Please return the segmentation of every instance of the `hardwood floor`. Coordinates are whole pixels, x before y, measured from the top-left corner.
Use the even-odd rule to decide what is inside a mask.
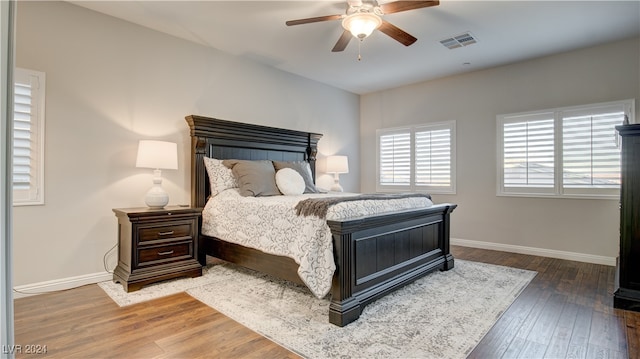
[[[15,342],[24,348],[28,345],[47,345],[47,354],[35,356],[18,353],[17,358],[38,357],[65,358],[286,358],[297,358],[298,356],[221,314],[185,293],[181,293],[151,301],[120,308],[95,284],[71,290],[15,300]]]
[[[537,275],[469,356],[471,358],[639,358],[638,343],[640,313],[613,309],[613,299],[615,267],[525,255],[458,247],[452,249],[456,258],[496,264],[537,271]]]
[[[179,294],[123,308],[118,307],[96,284],[65,291],[15,300],[15,318],[16,344],[47,345],[47,357],[66,358],[124,358],[296,358],[294,354],[228,318],[184,293]],[[605,266],[525,255],[460,247],[451,247],[455,258],[509,266],[537,271],[538,275],[504,314],[468,357],[474,358],[640,358],[640,313],[613,309],[614,268]],[[18,358],[44,356],[28,355],[23,352]]]

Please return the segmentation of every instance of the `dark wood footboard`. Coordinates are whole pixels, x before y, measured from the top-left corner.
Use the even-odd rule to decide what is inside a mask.
[[[454,260],[449,250],[449,223],[450,213],[456,208],[456,204],[441,204],[423,210],[409,211],[343,221],[327,221],[333,235],[335,261],[337,269],[333,278],[329,319],[332,324],[343,326],[359,318],[365,305],[415,280],[436,269],[448,270],[454,267]]]

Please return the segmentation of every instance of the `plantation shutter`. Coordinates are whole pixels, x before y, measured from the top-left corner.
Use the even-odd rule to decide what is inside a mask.
[[[619,199],[619,192],[621,184],[620,169],[621,152],[619,146],[619,136],[615,128],[627,121],[635,124],[634,100],[619,101],[552,109],[523,114],[497,115],[498,133],[498,163],[502,162],[498,169],[498,195],[513,196],[530,196],[602,199]]]
[[[409,186],[411,175],[411,143],[410,130],[405,131],[385,134],[379,136],[379,183],[382,185],[392,185]]]
[[[616,126],[622,124],[625,114],[621,106],[609,106],[580,111],[567,111],[562,113],[563,143],[563,162],[562,175],[564,188],[620,188],[620,151],[618,147]]]
[[[402,128],[377,130],[378,160],[378,175],[376,189],[381,192],[390,191],[419,191],[431,193],[455,194],[455,120],[446,122],[434,123]]]
[[[441,129],[443,130],[416,131],[415,136],[415,163],[416,167],[415,182],[416,186],[451,186],[451,129]]]
[[[31,170],[32,126],[32,92],[30,83],[15,83],[14,92],[14,112],[13,155],[13,189],[28,190],[32,181],[31,178]]]
[[[45,73],[17,68],[14,72],[14,93],[12,167],[13,205],[30,205],[43,203],[43,161],[44,100]]]
[[[505,121],[503,128],[503,184],[505,188],[514,187],[554,188],[554,121],[553,114],[538,114]]]

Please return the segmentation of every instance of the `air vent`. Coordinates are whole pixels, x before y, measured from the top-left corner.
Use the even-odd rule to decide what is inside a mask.
[[[467,32],[462,34],[449,38],[441,40],[440,43],[444,46],[450,49],[453,49],[473,44],[477,42],[477,40],[471,33]]]

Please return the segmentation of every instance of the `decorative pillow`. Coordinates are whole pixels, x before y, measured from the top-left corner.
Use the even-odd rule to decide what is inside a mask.
[[[304,193],[305,187],[305,182],[301,175],[295,170],[291,168],[284,168],[277,171],[275,179],[277,186],[281,193],[285,195],[299,195]]]
[[[224,160],[223,165],[231,169],[236,180],[242,196],[255,196],[253,197],[279,195],[281,194],[278,189],[275,180],[275,170],[271,161],[263,160],[258,161],[242,160]]]
[[[209,179],[210,184],[211,196],[214,196],[227,189],[238,187],[237,183],[231,169],[223,165],[223,161],[212,158],[204,157],[204,163]]]
[[[291,168],[297,171],[302,177],[305,183],[305,188],[304,193],[320,193],[315,186],[310,167],[309,163],[305,161],[296,161],[288,162],[276,161],[272,161],[276,171],[278,171],[284,168]]]

